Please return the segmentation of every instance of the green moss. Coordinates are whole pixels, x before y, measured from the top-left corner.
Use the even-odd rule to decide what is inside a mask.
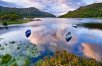
[[[4,47],[0,47],[0,50],[4,50]]]
[[[8,54],[5,55],[1,57],[2,61],[1,59],[1,64],[6,64],[11,60],[12,56]]]
[[[16,63],[14,63],[9,66],[18,66],[18,64]]]
[[[33,54],[36,52],[32,51],[32,55]]]
[[[30,60],[31,59],[27,58],[26,57],[25,62],[23,66],[29,66],[30,62]]]

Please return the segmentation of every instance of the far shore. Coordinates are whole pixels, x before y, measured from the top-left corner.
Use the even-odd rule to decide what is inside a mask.
[[[102,23],[81,23],[83,24],[78,24],[78,26],[80,26],[93,29],[101,29],[102,31]]]

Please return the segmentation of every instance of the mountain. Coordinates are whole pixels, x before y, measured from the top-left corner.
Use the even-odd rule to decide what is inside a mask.
[[[0,16],[10,14],[15,14],[19,15],[23,17],[55,17],[55,15],[45,12],[43,12],[33,7],[27,8],[13,8],[0,6]]]
[[[102,3],[95,3],[90,5],[84,6],[83,6],[77,9],[78,10],[71,11],[64,15],[58,17],[63,18],[82,18],[95,17],[102,17]]]

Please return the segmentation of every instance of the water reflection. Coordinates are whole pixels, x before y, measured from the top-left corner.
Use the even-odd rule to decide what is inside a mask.
[[[36,45],[38,49],[37,54],[36,53],[34,54],[38,56],[36,57],[41,57],[47,55],[47,54],[51,54],[57,49],[66,49],[66,50],[80,56],[86,55],[85,56],[93,58],[97,60],[97,59],[101,58],[102,54],[100,51],[102,50],[101,46],[102,42],[101,40],[102,38],[102,31],[98,29],[90,29],[82,27],[77,26],[77,28],[74,28],[73,25],[74,24],[88,22],[101,22],[102,20],[100,19],[79,19],[81,20],[77,19],[52,19],[48,18],[46,19],[40,19],[43,21],[35,21],[30,23],[26,23],[25,26],[26,27],[19,27],[19,31],[17,27],[13,28],[9,28],[9,31],[7,31],[4,33],[3,34],[1,30],[0,32],[1,34],[0,38],[2,38],[4,39],[0,41],[0,44],[6,48],[5,51],[1,50],[0,49],[0,54],[4,54],[9,53],[14,55],[14,56],[19,54],[22,53],[21,55],[26,55],[28,52],[28,54],[30,53],[24,46],[26,45],[22,45],[21,47],[21,51],[18,51],[16,50],[17,48],[20,49],[20,46],[17,44],[26,44],[28,46],[29,44],[29,48],[35,48],[31,46]],[[71,36],[72,36],[71,40],[68,42],[66,42],[66,38],[65,40],[66,34],[69,32],[71,32]],[[32,33],[31,34],[28,39],[27,37],[26,39],[25,34],[26,30],[27,30],[30,29]],[[10,45],[9,41],[14,41],[18,42],[13,45]],[[7,45],[11,47],[11,48],[5,46],[4,44],[6,41]],[[13,49],[12,51],[10,50]],[[90,47],[91,45],[91,49]],[[20,42],[22,43],[19,43]],[[88,53],[90,54],[87,54]]]
[[[83,43],[82,44],[83,49],[82,50],[85,56],[90,57],[97,60],[97,61],[101,61],[102,55],[102,51],[101,53],[102,47],[102,45],[93,44]]]
[[[72,24],[54,23],[56,24],[50,24],[49,26],[49,24],[42,26],[42,25],[38,27],[36,27],[40,29],[36,30],[35,31],[34,29],[36,29],[35,26],[33,30],[33,33],[29,38],[29,39],[31,42],[36,44],[40,46],[41,50],[45,50],[46,48],[51,50],[54,51],[57,49],[65,49],[76,54],[81,56],[85,54],[86,53],[82,51],[84,50],[80,48],[82,48],[82,43],[86,43],[93,44],[97,45],[102,43],[101,38],[102,40],[102,35],[101,37],[102,31],[97,29],[92,30],[94,29],[89,29],[81,27],[79,27],[76,29],[73,28]],[[67,43],[65,39],[65,35],[66,37],[67,32],[71,32],[72,34],[72,39]],[[93,58],[92,56],[91,58]],[[94,59],[96,59],[95,57]]]

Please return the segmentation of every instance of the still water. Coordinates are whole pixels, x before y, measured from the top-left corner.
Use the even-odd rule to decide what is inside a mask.
[[[42,58],[45,56],[49,55],[53,55],[53,52],[58,49],[65,49],[70,52],[80,56],[84,56],[96,59],[96,60],[100,60],[101,57],[102,59],[102,51],[101,53],[102,47],[102,30],[96,29],[91,29],[83,27],[76,26],[78,27],[76,28],[72,26],[76,24],[89,23],[102,23],[102,19],[83,18],[70,19],[64,18],[40,18],[41,21],[32,21],[28,23],[17,25],[9,25],[7,30],[4,28],[0,29],[0,55],[11,54],[13,57],[18,58],[20,56],[26,57],[27,56],[31,57],[32,62],[36,62],[39,57]],[[71,36],[72,36],[71,40],[67,42],[65,38],[68,32],[71,32]],[[31,34],[29,38],[26,38],[25,34],[26,30],[30,30],[29,29],[31,30]]]

